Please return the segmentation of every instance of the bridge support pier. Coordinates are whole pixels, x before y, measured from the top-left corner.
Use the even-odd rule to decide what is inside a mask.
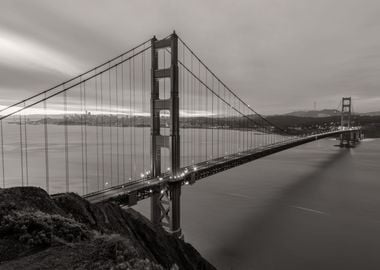
[[[362,132],[355,130],[357,131],[348,132],[340,135],[340,146],[343,147],[349,147],[353,146],[358,143],[359,143],[363,136]]]
[[[352,106],[351,97],[343,97],[342,100],[341,121],[341,128],[344,129],[350,129],[351,127],[351,118]],[[340,146],[342,147],[347,146],[345,147],[349,147],[351,146],[357,142],[356,135],[356,131],[352,131],[354,132],[346,132],[341,134],[340,137]]]
[[[180,221],[180,204],[181,186],[181,182],[176,182],[162,187],[160,191],[154,193],[151,198],[151,220],[154,225],[158,226],[162,226],[167,231],[172,234],[180,238],[183,238]]]
[[[151,219],[154,224],[162,226],[169,232],[178,237],[182,237],[180,222],[180,206],[181,182],[176,182],[174,176],[178,173],[180,166],[180,147],[179,124],[179,106],[178,83],[178,36],[174,33],[169,37],[162,40],[158,40],[154,37],[151,42],[152,61],[151,78],[151,146],[152,168],[151,172],[153,177],[160,177],[161,173],[161,148],[168,148],[170,152],[170,170],[172,182],[162,185],[160,190],[155,191],[151,199]],[[170,115],[170,135],[162,135],[160,132],[161,127],[160,120],[160,111],[167,111]],[[158,54],[159,50],[166,50],[170,51],[171,57],[171,66],[168,68],[164,67],[160,69],[158,63],[159,59]],[[162,79],[170,79],[170,97],[166,98],[160,99],[160,85],[158,81]]]

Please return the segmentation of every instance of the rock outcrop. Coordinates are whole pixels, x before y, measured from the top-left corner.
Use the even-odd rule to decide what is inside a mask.
[[[168,234],[163,229],[154,227],[146,218],[132,209],[123,209],[111,202],[92,204],[73,193],[61,194],[52,198],[42,189],[33,187],[17,187],[6,189],[0,189],[0,269],[124,269],[216,269],[205,260],[191,245]]]

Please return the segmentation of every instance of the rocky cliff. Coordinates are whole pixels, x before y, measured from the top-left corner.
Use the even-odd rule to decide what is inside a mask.
[[[63,194],[52,198],[42,189],[33,187],[16,187],[18,188],[0,189],[0,269],[164,269],[214,269],[191,245],[168,234],[162,228],[156,228],[144,217],[132,209],[123,209],[112,203],[91,204],[76,194],[70,193]]]

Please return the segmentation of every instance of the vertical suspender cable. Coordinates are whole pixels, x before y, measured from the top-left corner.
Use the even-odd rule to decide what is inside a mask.
[[[115,77],[116,81],[115,88],[116,106],[116,152],[117,164],[116,168],[117,172],[117,183],[120,184],[120,180],[119,163],[119,109],[118,90],[118,66],[116,66],[115,69]]]
[[[184,103],[184,100],[186,100],[185,83],[185,69],[181,66],[178,67],[181,69],[180,75],[181,75],[180,79],[181,91],[182,98],[180,99],[181,105],[180,105],[182,110],[186,110]],[[184,129],[180,129],[180,134],[181,138],[180,142],[181,146],[180,145],[181,150],[180,152],[183,157],[180,162],[186,164],[185,141],[185,136],[186,134]],[[182,63],[186,63],[185,55],[185,51],[183,45],[182,47]],[[186,117],[184,116],[183,116],[184,118]]]
[[[192,155],[191,164],[194,164],[195,160],[195,138],[194,121],[194,115],[195,107],[194,109],[195,104],[194,99],[195,101],[195,79],[193,75],[191,75],[192,81],[192,87],[191,85],[192,93],[192,102],[191,115],[192,119],[191,123],[192,141],[191,139],[192,145]],[[194,66],[193,62],[194,62],[193,56],[191,53],[191,73],[194,74],[193,71],[193,66]]]
[[[249,148],[252,149],[252,127],[250,122],[248,129],[249,128],[250,143]]]
[[[188,107],[186,106],[188,101],[188,97],[185,95],[188,95],[187,88],[187,82],[188,74],[183,68],[184,72],[183,81],[183,86],[182,91],[184,98],[181,99],[182,107],[188,110]],[[184,158],[182,162],[187,163],[188,154],[187,151],[187,144],[188,146],[186,135],[187,137],[187,131],[185,130],[183,130],[183,136],[181,142],[183,151]],[[186,65],[186,54],[184,50],[183,53],[183,64]]]
[[[101,102],[100,100],[101,114],[101,149],[102,167],[102,189],[104,189],[105,185],[105,173],[104,154],[104,113],[105,115],[103,104],[103,73],[101,73],[100,76],[100,94]]]
[[[0,120],[0,124],[1,146],[1,155],[2,171],[3,188],[5,188],[5,172],[4,151],[4,141],[3,136],[4,138],[3,127],[3,122],[4,121]]]
[[[88,153],[87,134],[87,120],[88,116],[87,107],[86,88],[86,81],[84,81],[83,84],[83,101],[85,114],[84,117],[84,142],[85,160],[85,189],[86,195],[88,192]]]
[[[190,76],[189,72],[186,72],[186,106],[189,111],[190,105]],[[191,152],[190,147],[191,149],[190,142],[190,131],[188,128],[186,131],[187,142],[186,143],[186,157],[187,163],[185,164],[188,164],[191,156]],[[186,58],[186,55],[185,56]]]
[[[225,130],[226,132],[225,125],[225,120],[227,111],[226,110],[225,105],[223,102],[220,109],[220,128],[222,129],[221,132],[221,142],[222,140],[221,147],[221,156],[224,156],[225,154],[226,139],[224,138],[226,137]],[[224,87],[223,88],[223,99],[226,100],[226,91]],[[220,87],[220,84],[219,85]]]
[[[136,105],[135,101],[136,99],[136,94],[135,75],[135,57],[133,57],[132,62],[133,69],[132,71],[133,79],[132,84],[133,82],[133,142],[134,140],[133,149],[133,154],[134,170],[136,173],[136,127],[136,117],[135,119],[136,113],[135,115]]]
[[[98,192],[100,189],[100,175],[99,156],[99,117],[98,98],[98,77],[95,77],[95,109],[96,113],[95,120],[96,131],[95,129],[96,135],[96,161],[97,159],[96,167],[97,187]],[[96,70],[95,68],[95,72],[96,74]]]
[[[224,106],[223,113],[223,155],[226,155],[228,150],[227,149],[228,145],[225,144],[227,144],[228,136],[227,122],[228,120],[228,107],[224,102],[223,104],[223,108]],[[223,85],[224,99],[227,100],[226,95],[226,89]]]
[[[238,110],[242,113],[241,120],[241,132],[240,132],[242,136],[242,144],[241,142],[242,146],[241,151],[244,151],[245,149],[245,119],[244,115],[245,115],[244,109],[244,105],[239,102],[239,106],[241,104],[243,108],[241,108]]]
[[[222,143],[221,150],[221,156],[224,156],[225,154],[225,147],[226,143],[225,136],[225,130],[226,132],[225,126],[226,110],[225,104],[223,103],[222,103],[221,107],[220,124],[221,129],[222,127],[221,134],[221,139]],[[225,88],[223,86],[223,99],[226,100],[225,92]]]
[[[231,144],[230,140],[231,130],[231,109],[230,105],[227,105],[227,111],[228,113],[227,118],[228,123],[227,140],[228,144],[227,145],[227,150],[228,154],[231,154]],[[231,104],[230,98],[230,94],[231,93],[227,92],[227,96],[228,104]]]
[[[246,150],[250,149],[249,148],[249,132],[248,128],[249,122],[248,120],[250,119],[249,116],[249,112],[248,108],[246,108],[247,112],[246,116],[245,120],[246,119],[245,131],[246,135]]]
[[[64,101],[64,131],[65,149],[65,174],[66,188],[66,192],[69,192],[69,163],[68,144],[68,129],[67,102],[67,91],[64,91],[63,95]],[[63,87],[64,89],[64,84]]]
[[[130,181],[133,177],[133,125],[132,118],[133,114],[132,103],[132,62],[133,61],[129,60],[129,106],[129,118],[130,138],[130,144],[129,142],[130,150]]]
[[[109,134],[110,140],[109,138],[110,146],[110,184],[112,187],[113,183],[113,150],[112,139],[113,141],[112,132],[112,103],[111,84],[111,70],[110,65],[109,63],[108,76],[108,85],[109,103]]]
[[[231,105],[227,105],[228,109],[227,107],[228,113],[228,130],[227,134],[228,138],[227,137],[228,143],[228,154],[231,154]],[[228,104],[231,104],[230,93],[231,92],[227,92],[228,96]]]
[[[244,125],[243,133],[244,135],[244,150],[247,150],[247,137],[248,139],[247,134],[247,116],[246,118],[247,114],[246,109],[243,103],[244,108],[243,106],[243,113],[245,117],[243,117]]]
[[[46,92],[44,95],[45,97],[43,103],[44,101],[44,130],[45,156],[45,176],[46,186],[46,190],[49,194],[49,166],[48,147],[48,137],[47,118],[47,113],[46,102],[47,104],[46,97]]]
[[[236,113],[234,109],[235,103],[235,101],[232,95],[231,97],[231,103],[232,101],[231,110],[231,123],[233,128],[231,134],[231,154],[235,153],[236,151],[236,147],[238,139],[238,135],[236,125],[236,120],[235,113]]]
[[[25,155],[25,170],[26,182],[26,186],[29,186],[29,177],[28,160],[28,150],[27,133],[27,121],[25,113],[24,116],[24,137]],[[24,108],[25,106],[25,101],[24,103]]]
[[[201,132],[202,128],[201,117],[200,118],[202,109],[201,104],[201,94],[202,96],[201,87],[201,82],[202,81],[198,80],[198,107],[199,105],[198,124],[198,153],[199,157],[198,162],[202,161],[202,152],[201,154],[202,146],[202,141]],[[198,60],[198,78],[201,78],[201,64]]]
[[[123,173],[123,184],[125,181],[125,116],[126,118],[125,109],[125,104],[124,100],[125,98],[124,79],[124,63],[122,63],[121,66],[121,79],[122,97],[122,112],[123,110],[122,119],[122,148],[123,146],[122,155]],[[122,59],[123,61],[123,56]]]
[[[248,126],[249,130],[250,142],[250,147],[249,147],[252,151],[253,145],[253,137],[254,133],[253,132],[254,128],[252,127],[254,127],[254,123],[251,122],[253,121],[251,121]],[[250,118],[253,119],[254,119],[254,115],[250,114]]]
[[[245,110],[244,104],[241,105],[243,105],[242,112],[243,113],[242,120],[242,126],[243,148],[242,150],[245,151],[246,149],[246,135],[245,137],[246,133],[246,118],[244,116],[246,115]]]
[[[83,91],[82,87],[83,83],[81,83],[80,86],[80,108],[81,112],[80,119],[81,127],[80,125],[81,131],[81,166],[82,172],[82,193],[84,196],[85,192],[85,185],[84,181],[85,177],[84,160],[84,137],[83,120],[84,116],[83,115],[83,109],[84,111],[83,104]],[[82,81],[82,79],[79,80]]]
[[[183,106],[186,106],[187,111],[190,112],[191,108],[191,76],[189,72],[186,72],[186,104]],[[186,145],[186,153],[187,151],[186,158],[186,164],[190,164],[191,158],[191,129],[187,128],[186,131],[186,138],[187,136]],[[191,68],[191,62],[189,58],[188,59],[188,64]]]
[[[23,139],[22,128],[22,113],[20,113],[19,116],[19,132],[20,150],[20,158],[21,176],[22,186],[24,186],[24,167],[23,150],[23,142],[22,137]]]
[[[187,78],[188,74],[186,73],[184,68],[182,67],[183,74],[182,81],[182,87],[181,91],[183,98],[180,99],[181,105],[182,108],[187,111],[188,110],[187,103],[188,99],[187,86]],[[184,128],[180,130],[181,134],[181,141],[180,139],[181,147],[181,154],[183,155],[183,159],[180,161],[187,165],[187,160],[188,156],[187,149],[188,142],[187,141],[187,132]],[[183,56],[182,60],[185,65],[186,63],[186,53],[183,49],[182,56]]]
[[[216,124],[217,128],[216,133],[217,131],[217,143],[216,141],[217,147],[217,156],[219,159],[220,151],[219,137],[220,133],[220,114],[219,110],[220,104],[220,83],[218,80],[218,88],[217,86],[218,94],[217,100],[216,107],[217,105],[216,112],[216,119],[217,123]]]
[[[237,114],[238,128],[238,134],[239,132],[238,141],[238,151],[241,151],[242,148],[241,143],[241,134],[242,126],[241,128],[242,124],[243,118],[242,118],[238,115]],[[241,111],[240,108],[240,101],[237,100],[238,104],[238,109],[239,113]],[[240,121],[241,118],[242,121]]]
[[[211,158],[214,158],[214,95],[215,94],[211,93],[211,107],[212,111],[211,116],[211,128],[212,126],[211,132],[212,143],[211,141],[212,148],[212,151]],[[214,76],[212,76],[212,88],[211,86],[212,91],[216,91],[214,89]]]
[[[242,126],[243,148],[242,150],[245,151],[246,149],[246,117],[244,117],[246,114],[244,104],[241,105],[243,105],[242,112],[243,116],[242,117]]]
[[[245,149],[245,119],[244,115],[245,115],[244,109],[244,105],[239,102],[239,106],[240,104],[241,106],[239,109],[239,110],[242,114],[241,119],[241,132],[240,132],[242,136],[241,145],[242,145],[241,150],[242,151],[246,150]]]
[[[145,93],[144,74],[144,53],[142,53],[141,58],[141,74],[142,72],[141,79],[141,97],[142,101],[141,103],[142,111],[141,109],[143,119],[145,119],[144,112],[144,101]],[[146,170],[145,167],[145,126],[143,122],[142,127],[142,149],[143,167],[144,174]]]
[[[206,145],[205,149],[206,151],[205,156],[205,160],[209,159],[208,158],[208,131],[206,127],[205,131],[206,137]],[[208,91],[206,86],[205,88],[205,92],[206,96],[205,101],[206,101],[205,112],[207,112],[208,108]],[[205,69],[205,82],[207,83],[205,83],[208,87],[207,80],[207,69]],[[206,119],[208,118],[206,113]]]
[[[241,137],[240,130],[240,116],[236,111],[237,110],[239,111],[239,101],[235,98],[233,96],[234,103],[233,108],[237,109],[235,111],[234,114],[236,115],[234,116],[235,122],[235,130],[237,135],[236,152],[239,152],[240,150],[240,135]]]
[[[186,81],[187,79],[186,88],[187,93],[186,98],[186,105],[185,105],[188,111],[190,112],[191,108],[191,76],[189,72],[187,72],[187,76]],[[186,145],[187,149],[187,160],[186,164],[190,164],[191,158],[191,150],[192,146],[191,145],[191,129],[189,128],[186,129],[187,139]],[[191,65],[190,60],[188,60],[189,64],[190,65]]]
[[[216,134],[216,147],[217,145],[216,151],[217,149],[216,155],[218,159],[219,157],[219,125],[219,112],[220,90],[220,84],[218,80],[218,84],[217,88],[218,92],[217,91],[219,97],[217,97],[216,102],[216,129],[217,127]]]
[[[250,113],[248,108],[247,120],[247,127],[246,125],[247,131],[247,149],[250,150],[251,148],[251,137],[250,122],[248,120],[252,119],[250,118],[252,117],[248,114]]]

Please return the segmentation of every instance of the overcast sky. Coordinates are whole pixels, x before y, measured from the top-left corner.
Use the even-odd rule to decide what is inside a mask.
[[[50,87],[91,68],[153,36],[162,37],[175,30],[211,68],[218,75],[245,100],[261,113],[280,113],[303,109],[313,109],[313,102],[317,103],[318,109],[337,107],[342,96],[353,96],[356,112],[380,111],[380,0],[223,0],[173,1],[155,0],[150,1],[138,0],[32,0],[0,0],[0,105],[8,104]]]

